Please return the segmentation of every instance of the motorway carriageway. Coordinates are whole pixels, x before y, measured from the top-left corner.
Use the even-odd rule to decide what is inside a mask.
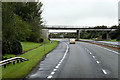
[[[118,59],[119,53],[115,51],[102,47],[97,45],[83,42],[76,42],[76,44],[69,44],[69,42],[64,40],[62,41],[60,41],[58,46],[52,51],[48,54],[47,55],[45,59],[39,63],[37,67],[32,71],[31,72],[26,78],[29,79],[35,79],[44,78],[48,79],[53,78],[106,78],[104,79],[111,78],[118,78]]]

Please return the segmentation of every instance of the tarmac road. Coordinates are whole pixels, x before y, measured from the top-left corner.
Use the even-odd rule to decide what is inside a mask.
[[[50,78],[104,78],[109,80],[109,78],[118,78],[118,57],[119,53],[103,47],[93,44],[82,42],[76,42],[76,44],[70,44],[67,42],[63,41],[61,42],[60,42],[58,46],[52,51],[48,54],[44,61],[41,62],[26,78],[28,79],[43,78],[49,79]]]

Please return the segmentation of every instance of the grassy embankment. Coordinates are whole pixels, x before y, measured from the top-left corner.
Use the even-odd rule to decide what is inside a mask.
[[[29,59],[29,61],[26,61],[15,64],[16,65],[10,64],[6,67],[8,68],[5,68],[1,67],[3,68],[2,71],[2,75],[3,79],[8,78],[8,79],[13,78],[21,78],[28,74],[37,63],[41,60],[43,56],[57,46],[57,42],[56,41],[52,41],[54,42],[52,43],[45,44],[45,52],[44,49],[44,45],[41,46],[33,50],[19,56],[27,59]],[[26,43],[22,42],[22,45],[24,50],[22,51],[24,51],[30,48],[35,47],[36,44],[36,46],[41,44],[37,43]]]
[[[22,52],[26,51],[33,48],[43,44],[46,43],[44,44],[49,43],[49,41],[45,39],[44,38],[44,42],[43,43],[39,43],[27,42],[21,42],[21,43],[23,50]],[[17,55],[11,54],[6,54],[1,56],[3,56],[3,58],[5,58],[15,57]]]

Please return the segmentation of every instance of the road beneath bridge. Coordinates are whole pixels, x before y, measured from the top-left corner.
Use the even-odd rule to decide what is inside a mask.
[[[46,56],[45,60],[44,60],[40,63],[39,64],[26,78],[29,80],[30,79],[39,79],[37,80],[44,78],[48,79],[51,78],[64,78],[69,80],[71,77],[71,79],[74,78],[79,80],[81,78],[88,78],[86,79],[90,80],[88,79],[95,80],[99,78],[102,78],[106,80],[109,80],[113,78],[118,78],[118,54],[115,53],[111,51],[108,51],[110,50],[105,48],[97,45],[83,42],[76,42],[76,44],[68,44],[70,43],[66,40],[58,40],[60,41],[58,46],[51,52]]]

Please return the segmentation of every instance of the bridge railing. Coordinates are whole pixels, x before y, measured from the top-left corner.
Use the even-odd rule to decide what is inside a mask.
[[[54,24],[54,26],[50,25],[52,26],[48,25],[42,29],[80,29],[87,30],[85,29],[91,30],[89,29],[94,30],[116,30],[118,28],[109,28],[111,27],[105,28],[97,28],[90,26],[63,26],[65,25],[61,26],[62,25],[58,26],[60,25],[55,26]]]
[[[8,63],[9,64],[13,62],[14,65],[17,60],[17,63],[29,60],[21,57],[12,57],[14,58],[5,59],[7,60],[0,61],[0,66],[4,66],[5,69]]]

